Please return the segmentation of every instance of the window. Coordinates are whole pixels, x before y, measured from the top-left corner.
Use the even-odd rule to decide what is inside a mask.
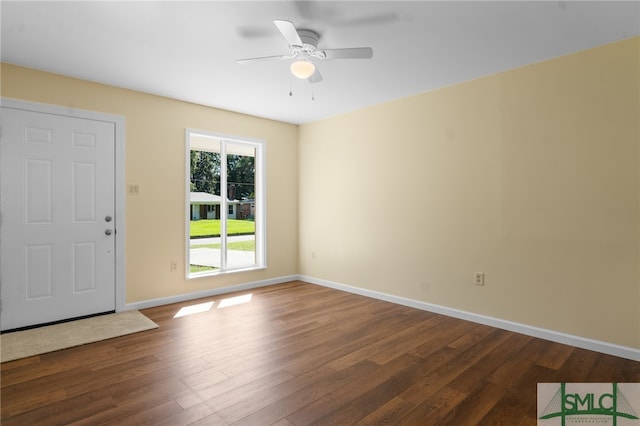
[[[188,221],[186,229],[188,277],[192,278],[234,271],[262,268],[266,267],[265,214],[264,178],[265,174],[263,147],[265,142],[223,136],[201,131],[186,130],[187,147],[186,208]],[[247,214],[240,214],[243,205],[252,206]]]

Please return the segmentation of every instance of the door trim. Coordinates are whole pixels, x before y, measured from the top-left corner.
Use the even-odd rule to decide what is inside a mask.
[[[125,254],[126,225],[125,220],[126,215],[125,204],[125,116],[116,115],[40,103],[1,97],[0,102],[0,107],[34,112],[113,123],[115,128],[115,207],[114,214],[117,225],[115,239],[115,306],[116,312],[127,310],[125,297],[126,293]]]

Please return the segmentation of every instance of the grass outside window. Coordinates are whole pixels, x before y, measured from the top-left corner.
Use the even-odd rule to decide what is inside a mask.
[[[190,237],[216,237],[220,236],[220,219],[204,219],[202,220],[194,220],[190,221]],[[255,233],[255,222],[249,220],[227,219],[227,235],[249,235]]]

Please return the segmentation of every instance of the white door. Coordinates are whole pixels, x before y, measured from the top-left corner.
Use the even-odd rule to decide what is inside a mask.
[[[5,330],[115,310],[115,201],[114,186],[115,146],[115,123],[91,120],[0,107],[1,130],[0,169],[1,202],[0,247],[0,280],[2,305],[0,325]]]

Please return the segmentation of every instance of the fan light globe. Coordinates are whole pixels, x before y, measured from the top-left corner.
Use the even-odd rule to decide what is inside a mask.
[[[292,63],[290,68],[293,75],[300,79],[306,79],[313,75],[315,71],[315,65],[309,61],[303,60],[299,60]]]

